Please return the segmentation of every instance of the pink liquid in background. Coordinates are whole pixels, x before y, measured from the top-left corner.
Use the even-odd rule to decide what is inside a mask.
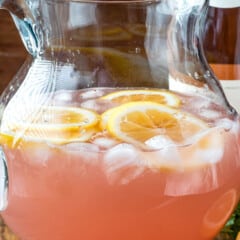
[[[219,161],[211,163],[212,154],[206,155],[207,164],[186,170],[182,169],[152,169],[144,166],[142,159],[150,161],[158,156],[154,151],[144,152],[129,144],[122,144],[122,151],[112,153],[114,146],[105,150],[94,143],[73,143],[61,146],[56,146],[47,143],[33,142],[25,144],[19,144],[17,148],[4,147],[8,162],[10,184],[9,189],[9,206],[2,214],[8,225],[24,240],[77,240],[81,239],[86,240],[201,240],[211,240],[224,225],[237,203],[239,198],[240,165],[238,153],[239,147],[236,138],[236,134],[232,131],[225,131],[223,135],[224,143],[224,153]],[[188,151],[188,145],[180,151]]]

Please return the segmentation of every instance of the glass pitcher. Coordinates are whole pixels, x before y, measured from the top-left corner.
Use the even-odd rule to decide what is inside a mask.
[[[202,23],[200,16],[205,13],[209,2],[202,0],[114,1],[28,0],[0,0],[1,7],[10,11],[29,54],[28,59],[1,96],[0,157],[0,198],[1,214],[8,225],[22,240],[114,240],[157,240],[161,239],[176,240],[211,240],[224,225],[238,203],[240,190],[239,117],[227,101],[218,82],[210,70],[203,54],[201,41]]]

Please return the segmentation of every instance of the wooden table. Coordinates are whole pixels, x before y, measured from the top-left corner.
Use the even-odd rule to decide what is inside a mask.
[[[9,82],[13,77],[26,58],[27,54],[24,48],[14,24],[11,18],[7,12],[3,10],[0,10],[0,92],[2,92]]]

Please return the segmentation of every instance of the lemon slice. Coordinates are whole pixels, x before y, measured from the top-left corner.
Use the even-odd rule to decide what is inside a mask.
[[[129,32],[135,35],[143,37],[147,34],[146,33],[147,29],[145,24],[134,24],[132,23],[128,25],[127,28]]]
[[[120,43],[120,46],[116,48],[106,47],[83,47],[79,49],[81,56],[86,56],[91,64],[92,68],[98,68],[101,66],[102,71],[107,78],[105,79],[99,78],[100,84],[102,86],[115,87],[117,82],[117,86],[127,86],[131,85],[133,87],[153,87],[156,83],[153,78],[147,57],[145,55],[145,50],[140,48],[136,51],[140,51],[138,54],[129,52],[129,46],[122,46]],[[111,81],[106,81],[107,79],[111,79]],[[117,35],[118,40],[120,35]]]
[[[122,41],[131,39],[132,35],[124,29],[118,26],[110,26],[106,25],[96,29],[94,26],[88,26],[84,28],[80,28],[76,30],[75,31],[72,36],[73,41],[74,40],[97,41],[101,35],[101,41]]]
[[[140,102],[132,102],[123,104],[104,113],[101,125],[106,127],[107,131],[117,139],[146,148],[146,141],[156,136],[161,135],[166,136],[176,143],[183,143],[187,139],[191,137],[195,134],[203,130],[208,128],[207,124],[201,120],[181,111],[158,103],[147,101],[142,101]]]
[[[230,190],[226,192],[216,200],[208,210],[203,218],[202,233],[205,239],[210,239],[214,238],[217,234],[223,227],[226,222],[230,217],[236,206],[238,202],[238,198],[237,193],[235,189],[230,189]]]
[[[86,141],[91,138],[93,134],[97,131],[97,123],[99,122],[99,118],[98,114],[92,111],[81,108],[69,107],[63,107],[50,106],[46,107],[41,107],[33,116],[26,114],[26,118],[21,121],[16,122],[10,121],[9,122],[2,131],[2,135],[7,134],[14,135],[15,141],[23,138],[28,139],[41,140],[61,144],[67,143],[75,141]]]
[[[117,103],[124,103],[136,101],[150,101],[158,103],[165,104],[172,107],[177,107],[179,106],[181,101],[180,100],[176,95],[168,91],[164,90],[154,90],[144,89],[140,89],[138,90],[124,90],[111,93],[102,97],[102,99],[109,100],[110,100]]]

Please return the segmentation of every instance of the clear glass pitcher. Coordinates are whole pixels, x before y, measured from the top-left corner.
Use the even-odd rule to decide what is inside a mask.
[[[64,240],[68,239],[107,240],[157,240],[161,239],[200,240],[211,240],[224,225],[238,203],[240,190],[239,118],[235,111],[228,103],[219,84],[206,63],[202,48],[201,38],[202,26],[201,16],[205,14],[209,2],[202,0],[114,1],[26,0],[0,0],[1,7],[10,11],[29,54],[29,58],[1,96],[1,113],[0,136],[1,149],[0,168],[0,205],[4,219],[14,232],[24,240]]]
[[[239,29],[240,21],[240,1],[230,0],[226,1],[216,0],[210,0],[209,7],[207,12],[204,26],[203,39],[203,45],[205,50],[205,54],[208,61],[214,72],[219,79],[228,100],[237,111],[240,112],[240,98],[239,94],[240,86],[240,33]]]

